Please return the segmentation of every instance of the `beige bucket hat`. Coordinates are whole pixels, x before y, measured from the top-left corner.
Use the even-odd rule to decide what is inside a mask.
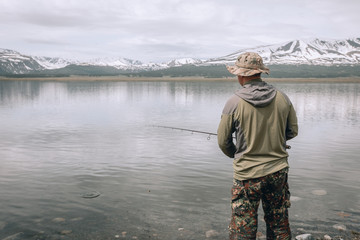
[[[270,70],[266,67],[264,66],[263,61],[260,55],[256,53],[252,52],[245,52],[247,53],[243,53],[238,57],[236,63],[235,61],[235,66],[227,66],[228,71],[233,74],[235,75],[246,76],[251,76],[260,73],[264,73],[269,74]]]

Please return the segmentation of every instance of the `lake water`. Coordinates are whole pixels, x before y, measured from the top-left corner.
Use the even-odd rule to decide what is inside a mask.
[[[92,239],[226,239],[230,213],[230,192],[232,181],[232,160],[223,155],[218,148],[216,138],[202,134],[159,128],[152,125],[162,125],[216,132],[223,106],[230,95],[240,86],[236,82],[202,81],[120,82],[53,82],[31,81],[0,81],[0,238],[19,239]],[[289,182],[292,198],[290,217],[293,237],[306,232],[318,238],[328,234],[334,238],[338,236],[349,239],[360,230],[360,83],[275,83],[276,87],[289,95],[298,114],[299,136],[291,141]],[[259,231],[265,235],[265,223],[261,220],[263,215],[260,208]],[[97,198],[83,198],[92,193],[101,193]],[[338,231],[337,226],[346,227],[346,231]]]

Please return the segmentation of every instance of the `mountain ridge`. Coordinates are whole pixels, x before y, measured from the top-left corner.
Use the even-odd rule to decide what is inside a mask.
[[[53,57],[45,57],[24,55],[16,51],[7,49],[0,49],[0,75],[13,74],[45,73],[50,74],[71,74],[75,72],[94,74],[112,74],[125,74],[154,71],[157,72],[175,68],[190,69],[185,66],[201,68],[213,67],[217,65],[232,65],[240,54],[249,51],[260,53],[266,65],[291,65],[330,66],[343,66],[348,65],[360,66],[360,38],[354,38],[339,40],[325,40],[317,38],[307,40],[294,40],[283,43],[241,49],[225,56],[203,60],[192,58],[186,58],[176,59],[163,63],[156,63],[152,62],[146,63],[128,58],[114,57],[95,58],[87,61],[82,61]]]
[[[294,40],[280,44],[268,45],[251,48],[243,49],[219,58],[209,59],[207,62],[211,64],[219,63],[224,64],[232,64],[240,54],[247,51],[251,51],[259,53],[263,57],[264,64],[273,65],[280,65],[284,64],[289,65],[297,65],[301,64],[314,65],[352,64],[360,64],[360,38],[347,39],[343,40],[329,40],[327,41],[316,38],[311,40]]]

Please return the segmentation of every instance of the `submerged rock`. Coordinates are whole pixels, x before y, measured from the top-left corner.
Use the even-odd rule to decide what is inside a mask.
[[[294,238],[297,240],[312,240],[313,238],[311,234],[302,234],[297,236]]]
[[[62,230],[61,233],[63,235],[67,235],[72,233],[72,230]]]
[[[345,225],[340,224],[337,224],[333,225],[333,227],[334,228],[340,231],[346,231],[346,229],[347,229]]]
[[[58,217],[58,218],[51,219],[53,220],[51,221],[57,223],[64,222],[65,222],[65,218]]]
[[[22,237],[23,233],[21,232],[14,234],[3,239],[1,240],[19,240],[23,239]]]
[[[357,232],[353,230],[352,229],[351,233],[354,240],[356,239],[360,239],[360,232]]]
[[[314,195],[322,196],[327,194],[327,191],[325,190],[313,190],[312,193]]]
[[[290,201],[295,202],[299,201],[300,199],[301,201],[301,197],[293,196],[291,196],[290,199]]]
[[[351,214],[350,213],[346,213],[342,211],[340,212],[339,212],[336,214],[343,218],[351,216]]]
[[[220,234],[216,231],[214,230],[210,230],[205,233],[207,239],[208,238],[215,237],[219,235]]]
[[[6,222],[4,222],[0,221],[0,230],[1,230],[6,226]]]

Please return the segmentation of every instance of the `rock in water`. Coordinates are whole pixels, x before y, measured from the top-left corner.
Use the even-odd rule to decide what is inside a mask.
[[[328,235],[324,235],[324,240],[332,240],[332,238]]]
[[[297,240],[312,240],[313,238],[311,234],[302,234],[297,236],[294,238]]]
[[[265,235],[261,232],[257,232],[256,237],[256,239],[266,239],[266,235]]]

